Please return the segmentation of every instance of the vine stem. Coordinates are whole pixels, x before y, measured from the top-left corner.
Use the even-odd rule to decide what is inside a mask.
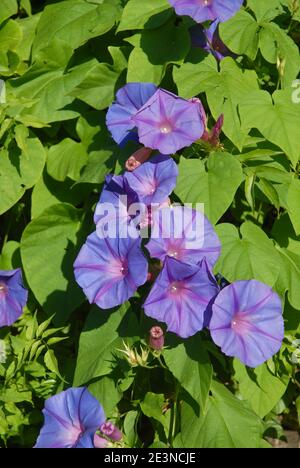
[[[169,432],[168,439],[169,445],[172,449],[173,443],[173,429],[175,417],[175,402],[173,402],[171,408],[170,423],[169,428]]]

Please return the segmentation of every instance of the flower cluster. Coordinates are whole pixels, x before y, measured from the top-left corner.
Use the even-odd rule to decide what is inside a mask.
[[[87,239],[74,264],[76,280],[83,289],[90,302],[104,309],[111,308],[128,300],[149,279],[148,262],[143,252],[143,245],[150,257],[160,262],[160,270],[143,305],[146,315],[167,325],[167,330],[187,339],[206,327],[210,330],[212,338],[225,354],[237,357],[247,365],[255,367],[271,357],[280,348],[283,337],[283,325],[281,300],[269,287],[257,281],[242,281],[231,284],[221,290],[212,271],[221,252],[220,241],[212,225],[202,212],[187,206],[172,205],[169,197],[175,187],[178,173],[176,164],[170,155],[161,154],[167,151],[174,152],[199,138],[199,128],[204,141],[217,142],[223,121],[222,115],[211,133],[207,129],[207,118],[200,100],[195,98],[188,101],[150,85],[132,83],[119,90],[116,101],[108,111],[107,124],[114,138],[121,142],[128,137],[128,132],[137,129],[139,140],[147,146],[139,150],[130,158],[129,169],[122,175],[111,175],[107,177],[94,217],[96,229]],[[147,244],[142,243],[142,229],[146,226],[152,228]],[[128,121],[118,119],[117,115],[121,111]],[[152,150],[162,151],[152,155]],[[149,98],[150,91],[155,93]]]

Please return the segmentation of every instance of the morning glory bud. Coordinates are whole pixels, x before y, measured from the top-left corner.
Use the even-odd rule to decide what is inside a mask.
[[[164,333],[161,327],[159,326],[154,326],[150,329],[149,338],[149,344],[154,350],[161,351],[164,346]]]

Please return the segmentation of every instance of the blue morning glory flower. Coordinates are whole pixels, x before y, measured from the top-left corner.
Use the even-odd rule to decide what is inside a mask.
[[[215,19],[219,19],[219,21],[224,22],[230,18],[241,8],[243,4],[243,0],[169,0],[169,3],[174,7],[177,14],[180,15],[186,15],[192,17],[196,22],[201,23],[210,20],[214,21]]]
[[[102,227],[97,226],[98,233],[94,232],[87,238],[86,242],[81,249],[74,264],[74,271],[76,280],[83,290],[90,303],[94,303],[103,309],[109,309],[121,304],[133,296],[139,286],[143,285],[147,281],[148,263],[141,250],[141,239],[128,236],[125,238],[112,238],[106,237],[102,231],[102,238],[100,238],[98,229]]]
[[[0,270],[0,327],[12,325],[23,313],[23,309],[27,302],[28,296],[28,292],[25,288],[23,282],[21,269],[17,269],[6,271]]]
[[[220,254],[221,248],[220,241],[212,225],[202,212],[183,206],[173,206],[157,210],[153,215],[151,237],[146,247],[149,252],[151,257],[164,261],[167,255],[183,262],[193,264],[197,264],[205,257],[208,263],[212,266],[215,264]]]
[[[146,205],[150,205],[152,203],[156,203],[158,204],[164,202],[171,193],[175,187],[178,174],[178,168],[173,159],[169,156],[158,154],[147,161],[131,172],[127,172],[124,174],[124,178],[127,182],[129,187],[138,195],[140,201]]]
[[[161,322],[165,322],[168,326],[168,330],[175,333],[183,338],[187,338],[195,334],[204,327],[206,316],[209,312],[212,300],[219,293],[219,288],[211,272],[208,264],[204,258],[199,265],[192,265],[182,262],[171,257],[166,257],[163,269],[157,278],[148,296],[144,305],[145,314]]]
[[[248,280],[235,282],[221,290],[212,307],[212,316],[209,325],[212,338],[217,345],[221,347],[222,351],[227,355],[239,358],[241,362],[250,367],[256,367],[266,361],[279,351],[284,335],[284,325],[282,313],[282,305],[279,296],[268,286],[256,280]]]
[[[87,388],[70,388],[46,400],[43,412],[44,416],[44,423],[36,443],[35,448],[94,448],[94,437],[96,432],[105,421],[105,416],[103,408],[95,397],[89,392]]]
[[[146,103],[132,118],[138,130],[139,140],[145,147],[155,149],[161,153],[167,155],[173,154],[185,147],[189,146],[194,142],[201,138],[204,131],[204,124],[202,115],[198,100],[187,100],[179,97],[174,94],[162,89],[158,89]]]

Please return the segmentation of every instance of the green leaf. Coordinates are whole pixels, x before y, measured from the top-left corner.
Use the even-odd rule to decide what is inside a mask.
[[[298,47],[290,36],[278,25],[272,22],[264,25],[264,27],[260,33],[260,46],[261,52],[265,59],[270,62],[276,64],[278,59],[280,60],[283,65],[282,73],[283,72],[281,83],[282,82],[284,88],[290,88],[292,83],[297,77],[300,70],[300,56]]]
[[[60,202],[72,204],[76,206],[84,201],[89,194],[90,190],[89,187],[85,187],[76,185],[69,178],[63,182],[60,182],[53,179],[44,171],[44,173],[34,187],[31,199],[31,215],[32,219],[38,216],[46,209],[53,205],[60,203]]]
[[[282,4],[282,0],[259,0],[261,1],[253,0],[247,0],[247,6],[249,6],[255,14],[256,17],[259,23],[262,23],[266,21],[270,21],[283,12]]]
[[[127,42],[132,42],[135,47],[140,47],[148,58],[149,62],[153,65],[165,65],[169,63],[180,63],[184,60],[190,49],[190,35],[187,26],[184,24],[174,25],[174,20],[172,19],[162,26],[154,30],[143,30],[142,33],[134,36],[134,41],[130,41],[130,37]],[[173,47],[169,47],[171,43]]]
[[[295,167],[300,157],[300,141],[297,134],[300,124],[300,115],[298,105],[292,102],[290,90],[276,91],[272,96],[266,91],[261,90],[251,94],[241,102],[239,107],[243,126],[248,129],[257,128],[266,139],[280,147],[287,155]]]
[[[20,42],[22,38],[22,31],[20,27],[17,22],[13,20],[8,20],[4,25],[0,27],[0,52],[14,51]]]
[[[3,270],[7,270],[19,268],[21,265],[20,250],[20,246],[19,242],[13,241],[9,241],[4,244],[4,245],[1,252],[0,259],[0,269]]]
[[[235,53],[240,55],[244,54],[248,56],[251,60],[255,60],[256,55],[257,55],[259,38],[258,33],[259,29],[259,25],[251,15],[242,9],[232,18],[224,23],[221,23],[219,29],[221,38],[230,50]]]
[[[283,297],[287,290],[288,292],[288,298],[291,305],[296,309],[300,309],[300,291],[299,287],[300,281],[300,255],[299,255],[284,248],[277,248],[280,257],[279,258],[280,261],[279,266],[279,275],[278,280],[276,284],[276,289]]]
[[[14,15],[17,14],[18,10],[18,7],[17,0],[2,0],[1,2],[0,15],[0,23],[1,23],[5,20]]]
[[[252,408],[259,417],[263,418],[274,408],[285,392],[290,378],[286,375],[277,376],[271,373],[266,363],[263,364],[255,369],[248,369],[239,361],[235,359],[234,362],[235,378],[239,384],[239,391],[245,400],[249,402]]]
[[[80,178],[80,171],[86,164],[88,157],[84,145],[69,138],[66,138],[56,145],[53,146],[49,149],[47,161],[47,170],[50,176],[59,181],[64,181],[68,177],[75,181]]]
[[[266,179],[262,177],[260,177],[259,182],[258,180],[257,184],[259,188],[262,192],[269,200],[275,207],[278,211],[280,207],[280,202],[278,194],[272,183]]]
[[[29,17],[20,19],[17,20],[18,24],[21,29],[22,33],[22,41],[18,45],[15,50],[18,56],[24,61],[29,61],[30,59],[32,46],[35,36],[37,25],[40,18],[40,14],[36,14]]]
[[[63,40],[72,46],[73,50],[82,45],[91,38],[104,34],[112,28],[117,18],[118,11],[114,5],[107,3],[99,5],[91,4],[83,0],[68,0],[46,6],[43,11],[38,27],[36,36],[33,47],[33,54],[35,55],[41,49],[48,45],[54,38]]]
[[[14,205],[24,194],[27,189],[32,187],[40,177],[45,164],[46,154],[44,149],[39,139],[32,136],[26,140],[27,156],[18,148],[13,144],[10,145],[8,150],[2,149],[0,152],[0,184],[1,188],[0,207],[0,214],[4,213]]]
[[[110,65],[103,63],[98,63],[88,72],[85,78],[75,89],[71,91],[70,95],[82,100],[95,109],[104,109],[110,105],[114,99],[115,89],[116,82],[119,76],[120,72],[116,72]]]
[[[168,348],[164,350],[163,355],[166,363],[172,373],[184,388],[194,399],[204,411],[209,393],[212,377],[212,366],[210,362],[209,357],[204,347],[200,337],[197,335],[182,343],[180,343],[175,347]]]
[[[121,31],[133,29],[156,28],[160,26],[172,15],[173,11],[170,7],[170,5],[167,0],[150,0],[143,0],[143,3],[139,0],[129,0],[125,6],[122,15],[120,24],[117,31]]]
[[[36,337],[39,338],[41,337],[47,328],[50,324],[53,319],[53,316],[50,316],[50,317],[39,325],[36,332]]]
[[[295,254],[300,255],[300,236],[296,235],[288,214],[284,213],[280,218],[275,221],[272,228],[272,235],[281,247],[285,247],[288,250],[295,253]]]
[[[30,15],[32,14],[32,10],[30,0],[21,0],[20,3],[20,7],[24,9],[27,14]]]
[[[228,281],[246,280],[255,279],[263,282],[271,286],[275,285],[279,272],[279,264],[280,260],[277,252],[271,240],[267,236],[262,229],[248,221],[240,227],[240,235],[237,228],[231,224],[221,224],[216,227],[216,231],[220,238],[222,246],[221,255],[216,265],[215,270],[220,272]]]
[[[299,210],[300,204],[300,180],[293,179],[289,187],[287,196],[287,200],[288,212],[295,231],[296,235],[300,235],[300,208]]]
[[[6,389],[0,393],[0,401],[8,403],[19,403],[27,401],[28,402],[32,403],[32,393],[29,391],[20,391],[19,392],[17,388],[8,388]]]
[[[116,406],[122,397],[122,395],[119,391],[113,379],[107,376],[105,376],[93,383],[88,386],[89,391],[95,396],[104,408],[105,414],[107,419],[114,414],[113,413]]]
[[[83,385],[95,378],[109,374],[113,368],[114,355],[118,354],[117,350],[123,348],[121,335],[125,341],[125,337],[134,337],[137,333],[137,325],[136,318],[128,303],[126,303],[116,310],[105,311],[101,310],[97,307],[92,308],[80,337],[79,348],[75,374],[74,381],[74,386]]]
[[[211,154],[208,160],[206,169],[203,162],[199,160],[181,158],[179,166],[179,175],[175,192],[183,203],[203,203],[205,212],[212,223],[216,223],[229,207],[233,200],[235,194],[243,179],[243,175],[240,163],[234,156],[224,152],[217,152]]]
[[[194,61],[185,63],[179,68],[174,68],[173,72],[174,80],[178,88],[179,95],[185,98],[190,98],[202,92],[206,92],[208,104],[215,121],[223,112],[224,116],[224,125],[222,129],[226,136],[240,149],[242,148],[247,136],[248,132],[241,124],[238,107],[243,98],[246,98],[249,94],[258,88],[256,73],[252,70],[241,70],[232,58],[228,57],[222,60],[220,66],[220,71],[214,57],[210,55],[199,63]]]
[[[158,85],[161,81],[165,71],[165,66],[160,64],[154,64],[150,62],[146,53],[139,47],[135,47],[130,54],[128,63],[127,82],[150,82]]]
[[[13,103],[8,110],[8,115],[29,126],[42,127],[52,122],[73,119],[79,115],[77,107],[73,109],[71,105],[75,98],[69,94],[84,78],[96,61],[95,59],[74,67],[69,73],[64,73],[63,61],[69,56],[70,48],[68,44],[60,43],[60,56],[51,56],[51,61],[44,63],[35,63],[22,77],[8,81],[7,92]]]
[[[91,111],[79,118],[76,128],[78,134],[89,155],[86,166],[83,170],[80,179],[77,183],[84,183],[99,184],[103,183],[107,173],[114,171],[116,161],[119,156],[118,150],[116,145],[113,141],[107,129],[105,121],[105,113],[100,113],[95,111]],[[127,152],[122,148],[122,154]]]
[[[137,439],[136,431],[136,427],[139,413],[137,412],[139,411],[130,410],[126,415],[124,421],[124,431],[129,447],[135,447],[136,437]]]
[[[45,353],[44,360],[46,366],[50,371],[55,373],[61,380],[64,380],[59,371],[57,358],[56,357],[53,350],[50,349]]]
[[[165,398],[163,394],[158,394],[150,392],[147,392],[144,398],[140,403],[141,410],[148,418],[153,418],[161,423],[164,429],[167,436],[169,428],[170,422],[170,412],[166,413],[162,413],[165,405]]]
[[[57,204],[47,209],[39,216],[28,224],[22,235],[21,244],[21,256],[27,281],[36,298],[49,314],[55,314],[54,322],[60,324],[65,322],[71,312],[83,302],[84,297],[73,276],[73,265],[78,250],[76,246],[78,233],[81,225],[82,212],[67,204]]]
[[[247,404],[237,399],[222,385],[213,381],[212,392],[213,396],[209,398],[206,412],[200,414],[200,418],[195,414],[191,406],[186,403],[182,404],[181,425],[181,439],[176,439],[176,447],[201,448],[260,448],[263,430],[263,426],[260,419],[250,410]]]

